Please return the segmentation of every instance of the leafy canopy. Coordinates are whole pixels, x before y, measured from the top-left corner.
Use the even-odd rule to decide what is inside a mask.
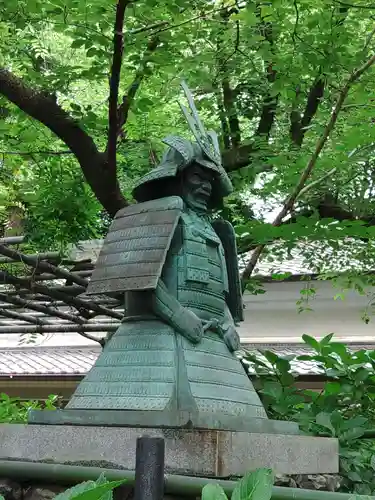
[[[220,133],[224,165],[231,174],[236,189],[225,208],[225,213],[237,226],[240,251],[245,253],[257,244],[276,240],[288,243],[289,249],[302,240],[315,240],[338,256],[337,242],[351,237],[346,249],[350,254],[359,238],[365,243],[361,253],[363,262],[371,258],[374,215],[373,197],[374,183],[373,69],[369,68],[350,89],[307,182],[308,187],[295,202],[289,222],[276,229],[265,223],[293,190],[303,170],[311,158],[349,76],[366,62],[374,51],[373,8],[359,2],[350,4],[336,0],[294,1],[278,0],[266,5],[260,2],[201,2],[141,0],[126,6],[123,27],[123,52],[117,105],[122,116],[117,139],[117,164],[114,175],[107,161],[109,79],[113,70],[114,43],[113,39],[117,2],[66,0],[12,0],[0,2],[0,60],[7,73],[2,81],[9,84],[9,73],[33,91],[26,104],[21,91],[15,96],[2,84],[0,102],[1,155],[0,190],[2,220],[6,220],[13,205],[21,206],[27,220],[26,228],[43,247],[63,246],[76,240],[102,236],[108,222],[98,198],[111,215],[127,201],[131,201],[131,188],[135,180],[157,162],[162,150],[160,139],[168,133],[186,135],[186,127],[177,105],[180,78],[184,77],[194,92],[203,120]],[[57,124],[67,131],[67,119],[55,124],[51,103],[57,103],[90,140],[85,144],[77,137],[67,141],[67,134],[55,134]],[[33,103],[36,91],[47,100]],[[39,106],[37,120],[30,103]],[[328,259],[323,251],[317,266]],[[252,209],[254,199],[261,210]],[[344,219],[351,223],[336,225]]]

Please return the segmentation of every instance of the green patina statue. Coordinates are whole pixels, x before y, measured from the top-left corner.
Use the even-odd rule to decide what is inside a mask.
[[[213,132],[206,132],[199,118],[189,89],[183,84],[190,110],[180,106],[196,139],[194,143],[178,137],[168,137],[163,141],[169,146],[159,166],[142,178],[134,189],[134,197],[138,203],[120,210],[113,221],[97,262],[87,294],[125,295],[125,311],[123,323],[108,341],[94,366],[78,387],[66,409],[58,412],[33,412],[30,423],[68,423],[155,427],[184,427],[273,432],[275,423],[267,419],[265,411],[242,364],[234,353],[241,346],[235,324],[244,318],[234,230],[228,222],[211,216],[212,209],[220,208],[223,200],[232,190],[231,182],[223,168],[217,138]]]

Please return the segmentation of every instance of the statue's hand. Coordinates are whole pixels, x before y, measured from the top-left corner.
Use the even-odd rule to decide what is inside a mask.
[[[223,338],[225,343],[230,351],[233,352],[240,349],[241,345],[240,342],[240,338],[234,326],[230,325],[227,329],[223,331]]]
[[[199,343],[203,337],[204,331],[203,324],[199,317],[195,313],[184,307],[179,312],[173,319],[173,322],[180,333],[184,336],[191,342],[195,344]]]

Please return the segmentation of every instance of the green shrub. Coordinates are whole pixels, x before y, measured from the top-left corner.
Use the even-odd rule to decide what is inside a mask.
[[[270,500],[272,492],[273,482],[273,475],[271,470],[267,469],[259,469],[251,473],[246,474],[237,484],[231,496],[232,500]],[[98,480],[84,482],[72,487],[54,497],[55,500],[113,500],[113,490],[122,484],[126,483],[126,479],[115,481],[107,481],[103,473]],[[218,484],[212,483],[205,486],[202,491],[202,500],[228,500],[224,489]],[[0,495],[0,500],[5,500],[4,497]]]
[[[26,423],[29,410],[34,409],[41,409],[56,410],[59,398],[55,395],[50,395],[47,400],[41,402],[37,400],[24,401],[19,398],[11,398],[7,395],[1,392],[0,397],[0,423]]]
[[[271,469],[259,469],[246,475],[236,484],[231,497],[232,500],[270,500],[272,494],[273,480],[273,475]],[[202,500],[229,500],[224,490],[219,484],[212,483],[205,486],[202,491]]]
[[[113,490],[126,482],[127,479],[115,481],[107,481],[103,473],[96,481],[89,481],[81,483],[55,496],[55,500],[112,500],[113,496]]]
[[[103,474],[95,481],[87,481],[76,485],[55,496],[54,500],[112,500],[113,496],[113,490],[126,482],[127,479],[115,481],[107,481]],[[0,500],[5,500],[1,494],[0,496]]]
[[[302,336],[304,341],[313,351],[312,355],[294,356],[279,356],[267,350],[258,355],[246,353],[245,358],[255,370],[258,377],[257,388],[267,412],[271,418],[282,420],[292,420],[298,422],[301,430],[310,435],[335,437],[339,439],[340,449],[340,473],[345,479],[341,490],[366,495],[375,495],[375,439],[364,439],[366,431],[375,428],[375,351],[362,350],[352,353],[345,344],[332,341],[333,333],[319,341],[307,335]],[[294,359],[304,361],[313,361],[328,378],[320,392],[295,388],[295,377],[292,372],[291,361]]]

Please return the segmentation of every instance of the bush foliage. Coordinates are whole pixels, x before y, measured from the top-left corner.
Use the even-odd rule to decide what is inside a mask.
[[[307,335],[303,335],[303,340],[313,351],[311,355],[292,356],[281,356],[266,350],[257,355],[247,352],[245,358],[255,370],[258,377],[258,390],[269,416],[274,419],[298,421],[302,432],[312,435],[335,437],[339,439],[340,449],[340,474],[345,478],[342,490],[367,495],[375,495],[375,440],[365,438],[375,426],[375,351],[363,350],[353,352],[344,344],[333,341],[333,333],[319,341]],[[296,387],[292,361],[312,361],[327,379],[321,391],[306,390]]]
[[[27,423],[27,416],[30,409],[44,409],[53,410],[57,408],[59,398],[55,395],[51,395],[44,401],[30,400],[26,401],[19,398],[12,398],[4,393],[0,393],[0,423]]]

